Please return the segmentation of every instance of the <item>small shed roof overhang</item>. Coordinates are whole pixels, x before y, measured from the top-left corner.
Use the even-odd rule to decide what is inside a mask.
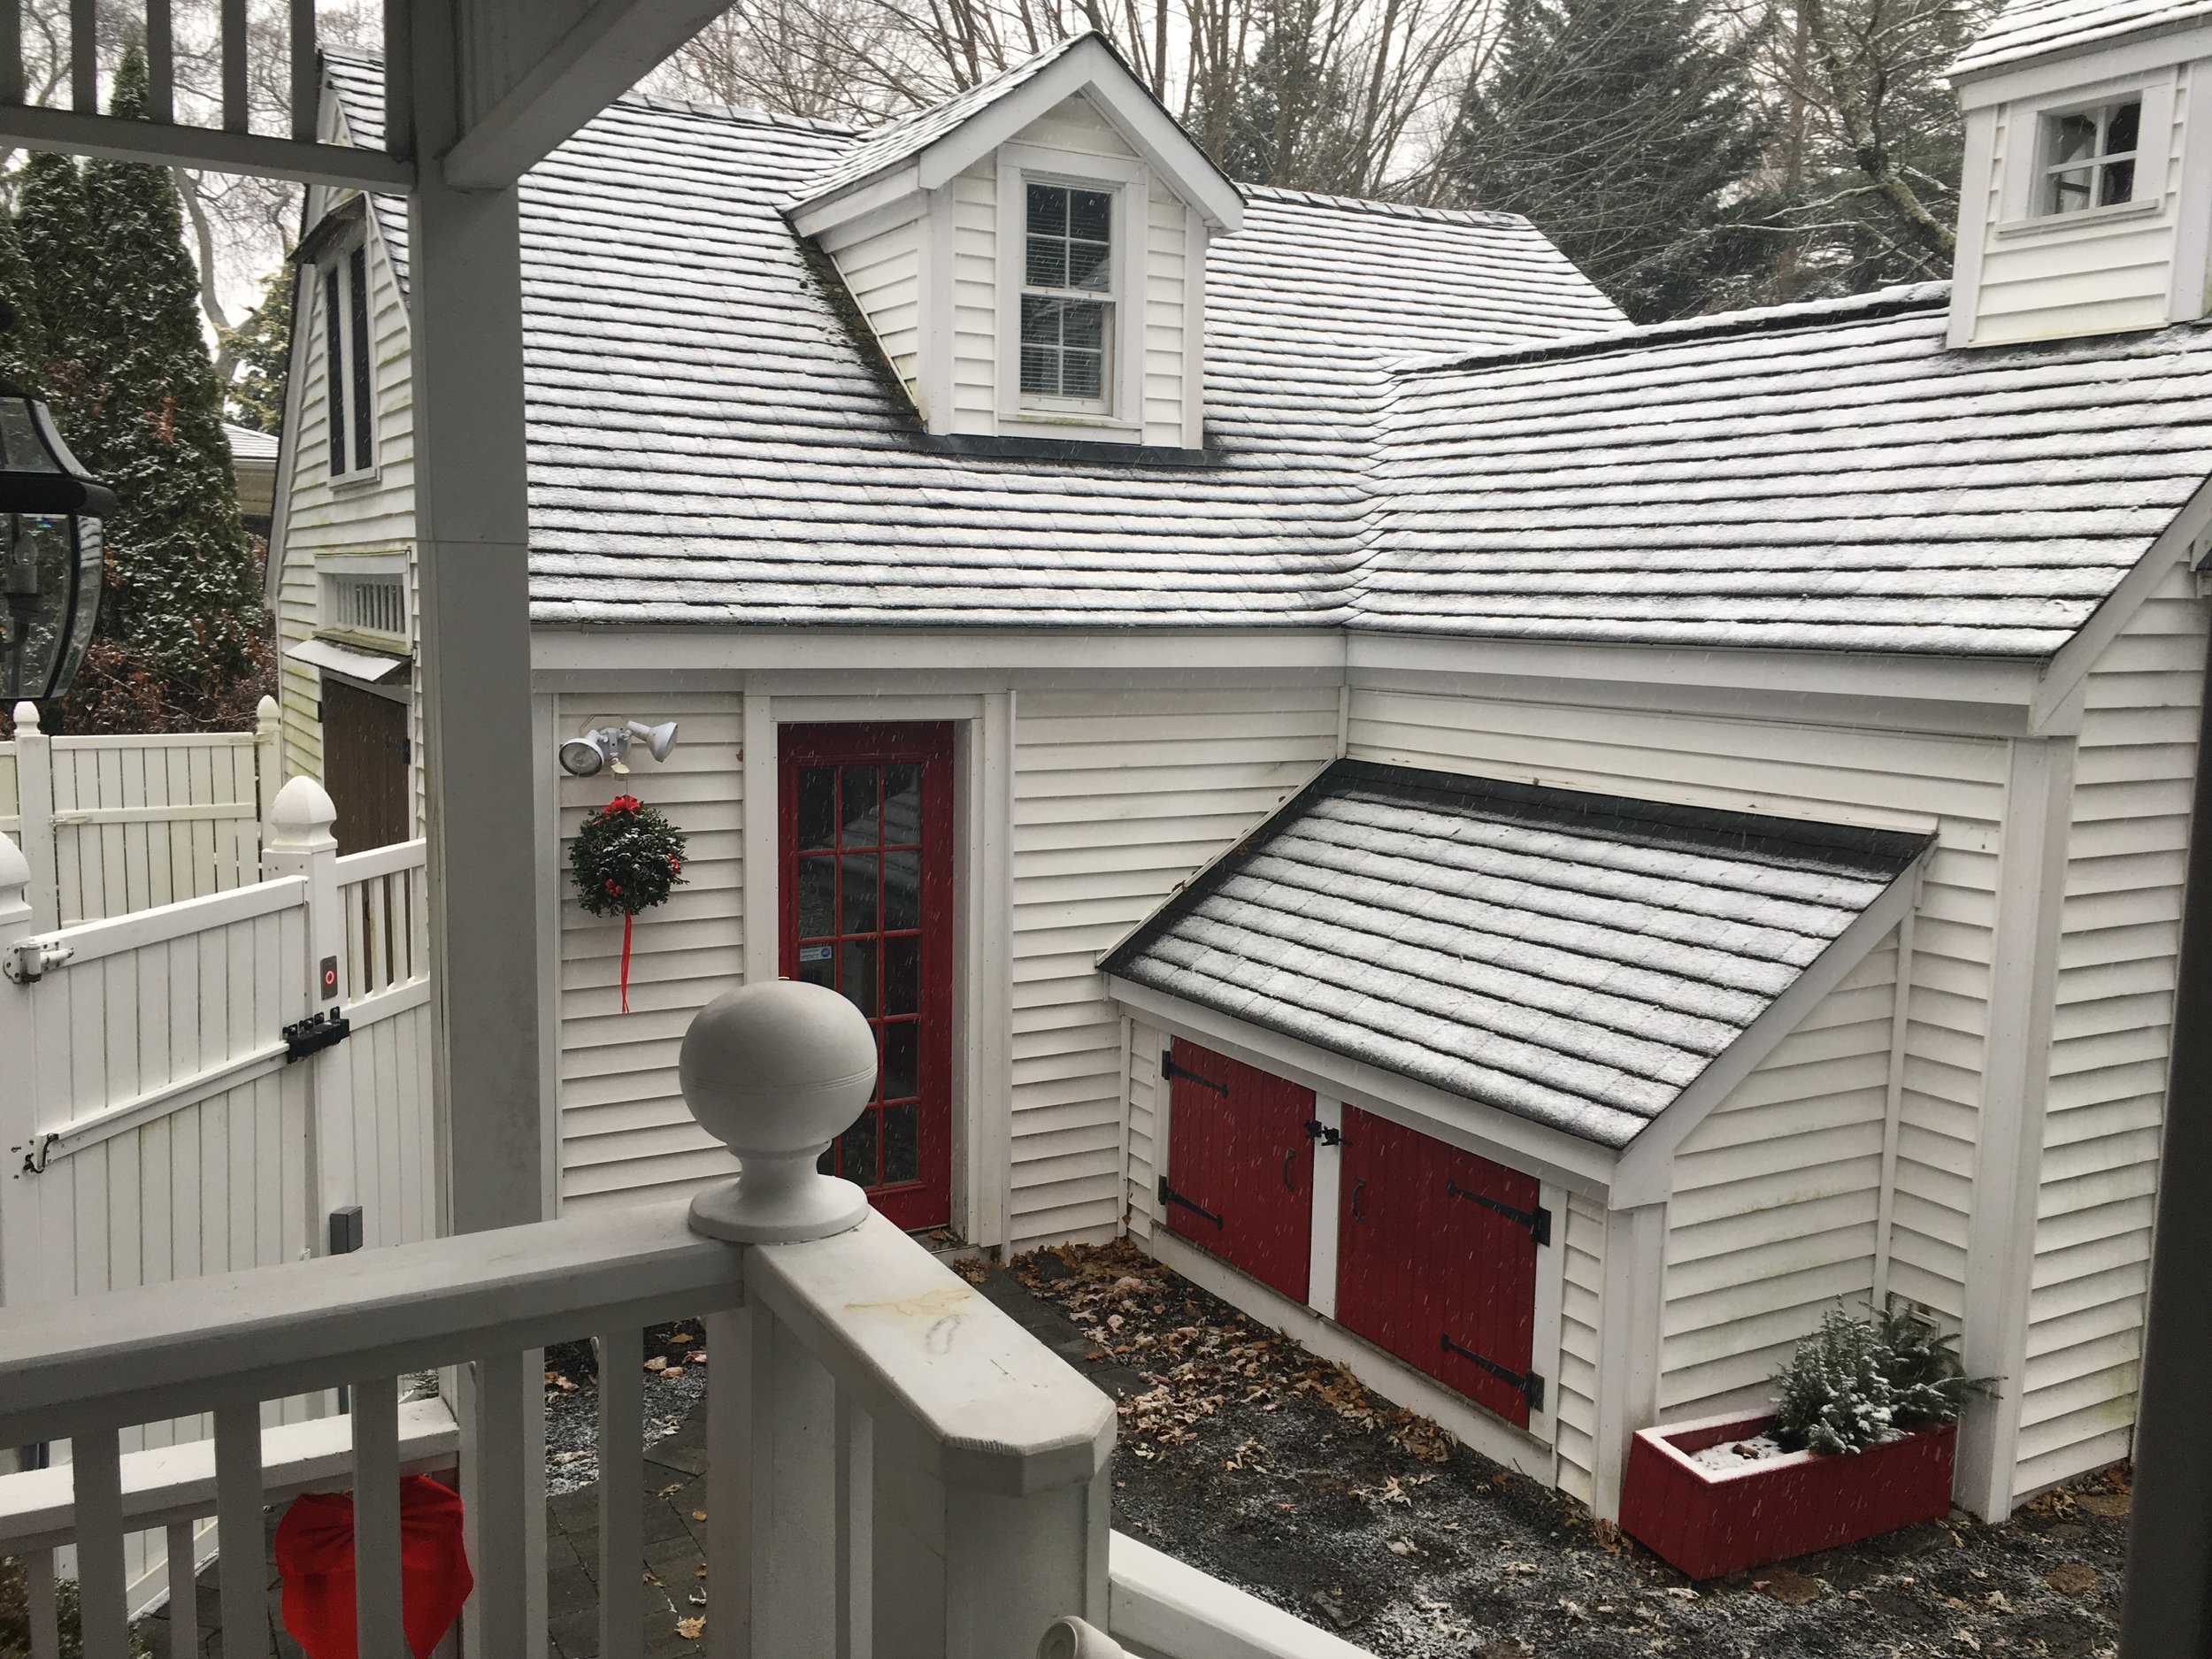
[[[1694,808],[1353,761],[1339,761],[1101,961],[1117,997],[1134,1013],[1411,1126],[1624,1208],[1668,1196],[1673,1151],[1694,1127],[1909,912],[1932,837]]]

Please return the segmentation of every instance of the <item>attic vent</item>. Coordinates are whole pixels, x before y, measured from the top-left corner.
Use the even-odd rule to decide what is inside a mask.
[[[328,584],[332,605],[325,626],[340,629],[403,638],[405,634],[405,609],[403,580],[398,575],[333,577]]]

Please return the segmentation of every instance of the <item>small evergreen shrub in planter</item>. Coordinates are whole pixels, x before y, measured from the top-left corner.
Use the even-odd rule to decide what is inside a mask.
[[[1838,1308],[1800,1346],[1776,1379],[1776,1408],[1641,1431],[1632,1444],[1622,1497],[1622,1528],[1692,1578],[1704,1578],[1850,1542],[1948,1512],[1957,1416],[1970,1390],[1949,1340],[1900,1312],[1856,1318]]]

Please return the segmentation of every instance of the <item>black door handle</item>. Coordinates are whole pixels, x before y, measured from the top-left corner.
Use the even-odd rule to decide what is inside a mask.
[[[1368,1183],[1363,1178],[1356,1180],[1351,1194],[1350,1206],[1352,1218],[1358,1223],[1364,1224],[1366,1219],[1360,1207],[1360,1198],[1364,1187]]]
[[[1291,1178],[1291,1167],[1296,1155],[1294,1148],[1286,1153],[1281,1170],[1281,1177],[1286,1191],[1294,1195],[1297,1190]]]

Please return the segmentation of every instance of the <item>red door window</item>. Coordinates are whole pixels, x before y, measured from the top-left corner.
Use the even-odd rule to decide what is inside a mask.
[[[1343,1325],[1520,1427],[1542,1406],[1544,1382],[1532,1370],[1536,1249],[1550,1238],[1536,1179],[1348,1105],[1343,1127],[1337,1319]]]
[[[861,1184],[886,1217],[911,1231],[950,1220],[950,994],[952,970],[952,734],[949,724],[787,725],[780,732],[782,974],[839,990],[865,1014],[878,1041],[879,1079],[870,1105],[824,1156],[823,1168]]]
[[[1169,1228],[1301,1303],[1308,1298],[1310,1246],[1313,1141],[1307,1125],[1316,1118],[1312,1091],[1179,1039],[1163,1058],[1170,1087],[1169,1159],[1160,1194]]]

